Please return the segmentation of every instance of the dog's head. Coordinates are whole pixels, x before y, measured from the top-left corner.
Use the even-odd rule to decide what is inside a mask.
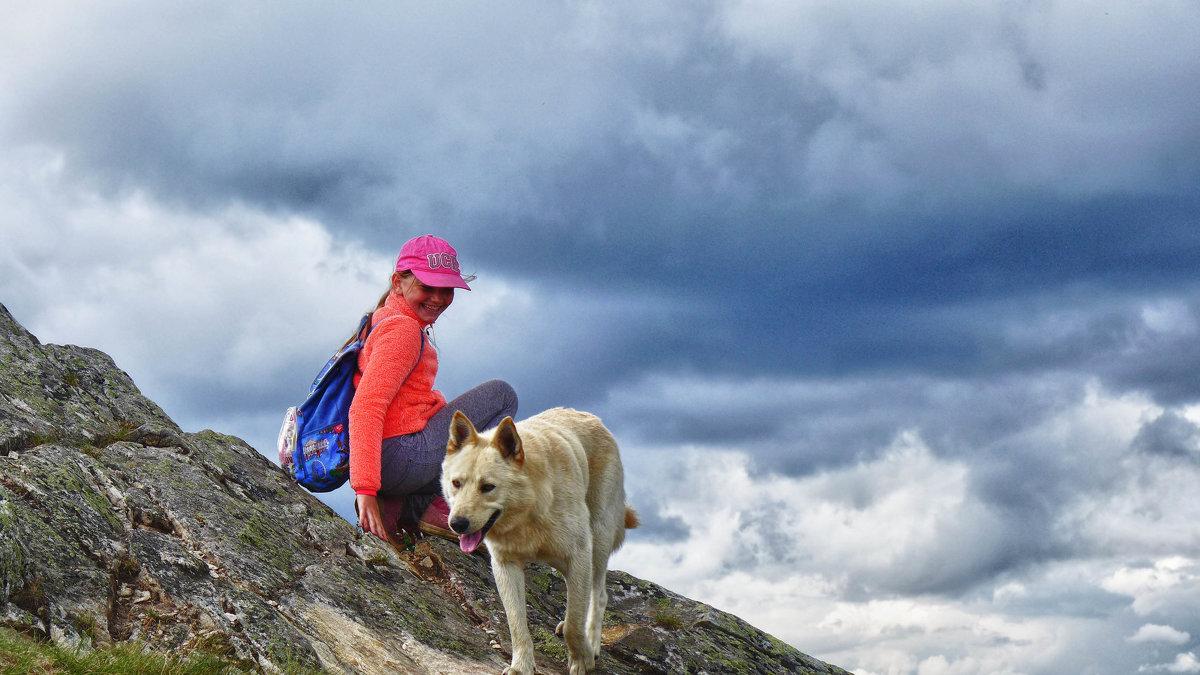
[[[473,552],[508,507],[513,508],[526,500],[524,493],[526,487],[522,471],[525,458],[520,438],[511,417],[506,417],[496,429],[480,434],[463,412],[459,411],[453,416],[441,478],[442,492],[450,507],[449,524],[452,530],[460,536],[460,548],[467,553]]]

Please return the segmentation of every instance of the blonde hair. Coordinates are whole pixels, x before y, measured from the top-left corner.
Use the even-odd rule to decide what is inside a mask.
[[[374,309],[378,309],[383,306],[388,296],[393,290],[394,284],[389,281],[389,286],[380,297]],[[403,280],[414,276],[411,270],[397,270]],[[462,275],[463,280],[468,283],[469,283],[477,279],[477,275],[472,274]]]
[[[379,309],[384,305],[388,296],[393,290],[394,285],[389,279],[389,283],[388,287],[380,297],[374,309]],[[411,270],[402,270],[398,272],[402,278],[413,277]]]

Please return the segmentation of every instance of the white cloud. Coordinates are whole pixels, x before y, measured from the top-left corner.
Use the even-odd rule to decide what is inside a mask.
[[[1176,655],[1175,660],[1170,663],[1148,666],[1143,666],[1139,667],[1138,672],[1159,672],[1182,673],[1193,673],[1200,672],[1200,661],[1193,652],[1185,652]]]
[[[916,428],[900,431],[888,446],[857,461],[803,476],[784,476],[757,468],[747,453],[707,446],[659,447],[623,444],[631,501],[663,505],[661,516],[683,522],[691,533],[684,541],[655,541],[635,532],[612,564],[742,617],[818,657],[862,673],[952,673],[957,675],[1135,669],[1143,649],[1187,634],[1177,629],[1137,628],[1137,616],[1176,617],[1186,625],[1197,598],[1196,562],[1185,556],[1165,556],[1146,568],[1132,563],[1151,540],[1159,550],[1188,551],[1195,516],[1186,487],[1195,481],[1149,467],[1151,460],[1128,450],[1139,427],[1162,411],[1144,397],[1114,395],[1093,382],[1069,405],[1063,400],[1043,418],[996,447],[1032,447],[1062,458],[1061,466],[1088,466],[1093,478],[1064,486],[1064,502],[1049,505],[1050,528],[1033,528],[1009,521],[984,499],[971,462],[935,455]],[[677,389],[640,382],[621,400],[633,407],[659,400],[685,406],[700,400],[719,409],[753,395],[726,382],[709,399],[703,379],[683,379]],[[1014,547],[1058,551],[1047,559],[1005,558]],[[802,383],[769,388],[787,401],[806,400]],[[953,592],[922,593],[922,585],[963,581]],[[1151,510],[1156,493],[1165,512]]]
[[[1193,652],[1189,652],[1178,654],[1175,661],[1166,667],[1167,672],[1180,673],[1193,673],[1200,672],[1200,661]]]
[[[809,568],[840,570],[856,584],[888,588],[937,583],[970,567],[998,543],[991,538],[1004,530],[968,492],[967,470],[961,462],[936,460],[915,433],[906,432],[877,460],[801,479],[770,475],[752,475],[747,457],[739,453],[680,450],[649,472],[637,472],[657,482],[665,473],[686,484],[672,487],[672,498],[663,515],[687,522],[698,540],[720,542],[730,538],[722,532],[734,532],[737,546],[720,545],[720,550],[694,551],[692,544],[654,548],[653,554],[671,559],[678,575],[691,568],[696,578],[707,578],[725,568],[736,568],[739,560],[752,559],[756,567],[784,571],[797,564]],[[720,485],[717,496],[708,487]],[[625,454],[640,454],[635,448]]]
[[[1154,561],[1152,565],[1135,567],[1126,566],[1115,570],[1101,582],[1101,586],[1108,591],[1131,597],[1132,607],[1139,616],[1147,616],[1155,613],[1184,611],[1193,613],[1200,596],[1200,561],[1182,556],[1174,556]],[[1181,534],[1188,537],[1194,528]]]
[[[60,157],[32,152],[1,167],[0,200],[10,207],[0,217],[0,234],[6,242],[2,262],[19,273],[1,278],[0,294],[20,321],[43,341],[82,344],[106,351],[133,376],[141,389],[173,414],[194,415],[196,387],[215,393],[238,389],[269,391],[297,360],[313,361],[313,375],[325,357],[352,328],[357,317],[386,287],[389,261],[349,241],[338,242],[321,224],[305,219],[269,214],[235,204],[208,214],[181,212],[136,193],[107,198],[62,182]]]
[[[1193,462],[1176,459],[1131,454],[1114,465],[1119,471],[1106,495],[1091,498],[1085,495],[1063,513],[1063,526],[1074,531],[1078,539],[1106,549],[1137,551],[1153,557],[1166,558],[1180,551],[1179,545],[1195,532],[1195,524],[1200,517],[1200,506],[1194,498],[1195,486],[1200,479],[1200,467]],[[1193,555],[1200,552],[1189,548]]]
[[[666,515],[684,520],[693,531],[690,540],[676,544],[630,540],[612,565],[649,576],[663,585],[732,612],[815,654],[836,654],[835,663],[870,669],[897,657],[897,645],[911,642],[911,636],[956,631],[953,642],[969,638],[983,644],[1002,634],[1009,640],[1037,630],[995,613],[985,617],[950,603],[918,599],[858,602],[845,599],[859,594],[863,584],[886,586],[894,576],[916,584],[920,577],[950,574],[946,569],[970,564],[974,551],[990,549],[988,532],[996,529],[985,510],[972,503],[966,489],[966,470],[960,463],[935,460],[915,434],[905,433],[878,460],[804,479],[750,476],[746,458],[738,454],[682,449],[647,472],[644,459],[631,475],[632,489],[640,493],[668,486]],[[996,672],[1002,661],[985,659],[972,672]],[[638,449],[626,449],[625,455],[645,456]],[[916,653],[905,657],[916,667]]]
[[[1187,338],[1193,337],[1198,329],[1197,318],[1189,305],[1177,299],[1165,298],[1145,303],[1142,308],[1142,317],[1146,330],[1156,335],[1166,335]]]
[[[951,673],[957,675],[1011,674],[1041,670],[1063,646],[1065,630],[1048,619],[1029,619],[992,612],[985,608],[925,598],[921,599],[840,603],[820,628],[846,633],[845,645],[831,661],[844,665],[851,664],[858,673]]]
[[[1178,645],[1185,644],[1190,638],[1190,634],[1168,626],[1152,624],[1143,624],[1136,633],[1128,637],[1127,641],[1134,644],[1149,643],[1164,643]]]

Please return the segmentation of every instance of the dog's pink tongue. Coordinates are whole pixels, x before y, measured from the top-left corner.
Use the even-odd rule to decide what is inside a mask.
[[[469,554],[476,550],[483,539],[483,531],[479,530],[469,534],[460,535],[460,549],[464,552]]]

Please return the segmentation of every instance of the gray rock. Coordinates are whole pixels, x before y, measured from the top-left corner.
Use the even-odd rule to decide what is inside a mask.
[[[210,431],[186,434],[101,351],[73,346],[42,345],[0,305],[0,623],[38,637],[85,649],[135,640],[162,651],[219,653],[265,672],[401,673],[499,673],[507,664],[511,645],[485,554],[465,555],[449,542],[429,538],[404,551],[361,533],[240,439]],[[611,598],[597,673],[846,673],[806,655],[734,617],[616,570],[607,578]],[[533,566],[528,570],[529,614],[540,672],[565,672],[565,646],[552,632],[566,606],[562,577],[547,567]]]

